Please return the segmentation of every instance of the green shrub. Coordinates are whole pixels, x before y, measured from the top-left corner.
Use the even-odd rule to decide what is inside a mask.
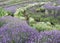
[[[39,31],[44,31],[53,30],[57,29],[53,26],[52,26],[50,22],[44,23],[46,22],[39,22],[33,25],[33,27],[34,27]]]
[[[2,8],[0,6],[0,17],[8,15],[7,11],[6,11]]]
[[[57,30],[60,30],[60,24],[56,24],[55,26]]]
[[[18,8],[14,14],[14,17],[18,17],[19,18],[23,16],[24,16],[24,8],[19,8],[19,10]]]
[[[40,21],[43,22],[51,22],[57,24],[55,23],[59,23],[59,20],[56,18],[50,17],[46,17],[48,18],[40,18]]]
[[[7,10],[8,16],[14,16],[14,14],[12,12],[8,11]]]
[[[33,27],[33,25],[37,22],[33,19],[35,18],[30,17],[28,23],[29,21],[29,25]]]

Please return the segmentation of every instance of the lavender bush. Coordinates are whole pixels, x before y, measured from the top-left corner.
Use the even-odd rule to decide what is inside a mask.
[[[60,43],[60,31],[56,30],[52,30],[54,31],[48,31],[40,32],[40,37],[39,35],[40,39],[39,37],[39,43]]]
[[[48,2],[44,5],[43,6],[44,8],[50,10],[54,10],[55,8],[55,7],[54,3],[50,2]]]
[[[2,27],[1,25],[0,32],[0,43],[37,43],[38,41],[38,35],[39,33],[34,29],[33,29],[29,26],[28,25],[25,21],[21,21],[21,20],[13,17],[7,16],[9,17],[4,17],[0,18],[1,21],[0,22],[3,21],[1,22],[5,21],[3,22],[7,24],[4,25],[4,23]]]
[[[0,22],[3,22],[3,26],[0,27],[0,43],[60,43],[59,39],[60,41],[60,31],[56,30],[46,31],[42,32],[42,30],[39,34],[37,30],[33,29],[24,21],[17,18],[11,17],[12,16],[8,16],[0,18]]]

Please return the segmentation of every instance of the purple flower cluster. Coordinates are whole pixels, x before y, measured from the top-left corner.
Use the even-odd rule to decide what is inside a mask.
[[[40,32],[40,35],[39,38],[40,36],[39,43],[60,43],[60,31],[56,30],[52,30],[54,31],[48,31]]]
[[[55,9],[57,10],[60,10],[60,4],[58,7],[57,5]]]
[[[53,4],[52,2],[49,2],[45,4],[42,6],[46,9],[50,10],[54,10],[56,8]]]
[[[3,25],[0,29],[0,43],[37,43],[38,41],[38,31],[34,29],[31,28],[33,27],[28,26],[28,24],[26,22],[16,18],[8,16],[9,17],[4,17],[0,18],[0,22],[3,21],[5,21],[3,22],[7,24],[3,24]]]
[[[60,31],[56,30],[47,31],[41,32],[40,33],[36,30],[31,27],[24,21],[14,17],[8,16],[0,18],[0,22],[3,22],[3,26],[0,27],[0,43],[60,43]]]
[[[47,2],[47,3],[43,5],[44,8],[50,10],[60,10],[60,5],[56,6],[52,4],[55,4],[51,2]]]
[[[15,13],[15,12],[17,8],[16,6],[11,6],[3,8],[7,11],[10,11],[11,13]]]

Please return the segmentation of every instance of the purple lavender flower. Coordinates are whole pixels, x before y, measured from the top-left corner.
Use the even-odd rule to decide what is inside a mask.
[[[34,29],[31,28],[33,27],[31,27],[24,21],[20,20],[20,19],[9,16],[4,17],[0,18],[0,23],[2,21],[3,22],[4,20],[4,23],[7,23],[1,27],[0,30],[0,43],[60,43],[60,31],[57,30],[47,31],[42,32],[38,33],[38,31]]]
[[[60,10],[60,6],[56,6],[56,10]]]
[[[50,10],[54,10],[55,8],[55,7],[52,2],[49,2],[44,5],[43,6],[44,8]]]
[[[40,34],[36,31],[38,30],[32,29],[32,27],[28,26],[28,24],[26,22],[22,21],[19,19],[12,17],[8,16],[10,17],[3,17],[2,16],[1,21],[6,21],[4,22],[8,24],[3,25],[0,29],[0,42],[3,43],[37,43],[38,41],[38,34]]]
[[[60,31],[56,30],[51,30],[53,31],[48,31],[40,32],[40,34],[39,43],[46,43],[44,42],[49,43],[60,43]]]
[[[15,13],[15,12],[17,8],[16,6],[12,6],[8,7],[5,7],[4,9],[13,13]]]

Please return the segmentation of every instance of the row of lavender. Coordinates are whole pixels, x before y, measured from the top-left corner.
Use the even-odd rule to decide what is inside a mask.
[[[5,17],[2,17],[0,18],[0,24],[1,26],[0,26],[0,43],[60,43],[60,31],[59,30],[51,30],[51,31],[41,31],[41,32],[39,32],[37,30],[31,27],[26,23],[26,21],[23,20],[20,20],[21,19],[15,18],[15,17],[11,17],[11,16],[5,16]],[[1,24],[2,24],[2,25]]]

